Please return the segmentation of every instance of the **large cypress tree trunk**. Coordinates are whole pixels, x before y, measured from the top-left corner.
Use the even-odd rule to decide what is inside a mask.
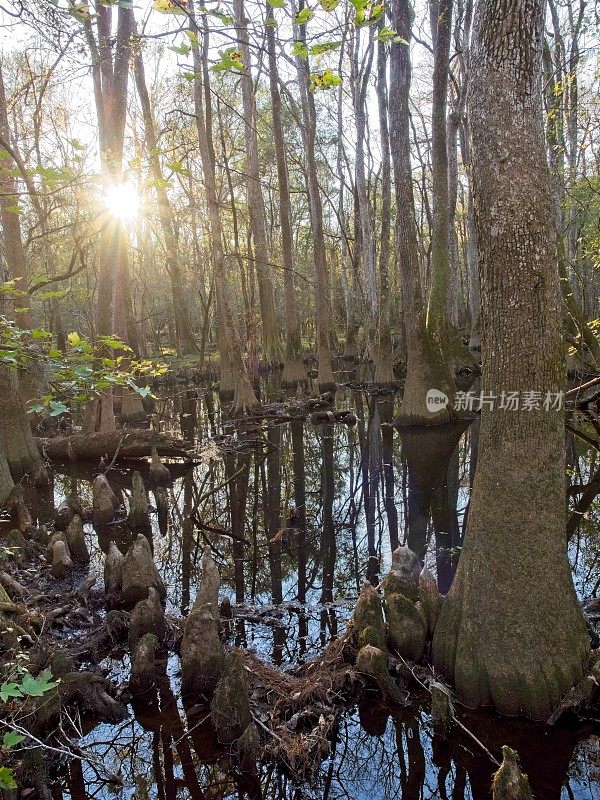
[[[539,392],[538,410],[508,410],[483,408],[478,458],[465,539],[456,576],[441,614],[434,636],[433,661],[454,681],[459,699],[470,706],[493,705],[499,712],[544,720],[561,696],[579,679],[590,647],[585,624],[574,590],[566,553],[565,516],[564,410],[543,406],[547,394],[552,400],[564,389],[564,364],[554,212],[544,148],[541,87],[541,52],[544,0],[479,0],[475,20],[469,101],[472,147],[472,169],[480,272],[483,391],[500,397],[502,391]]]
[[[19,480],[27,474],[42,469],[43,463],[32,433],[29,419],[24,407],[19,389],[19,379],[16,371],[3,364],[0,368],[0,504],[6,500],[13,486],[13,480]]]
[[[365,53],[361,55],[361,45],[360,28],[356,28],[350,39],[350,89],[354,110],[356,141],[354,158],[355,166],[355,193],[357,217],[357,223],[360,229],[360,236],[356,240],[355,247],[357,251],[356,256],[362,268],[363,288],[364,297],[363,310],[365,317],[364,327],[367,343],[367,358],[371,357],[374,331],[377,316],[378,302],[377,283],[375,269],[375,244],[373,212],[369,200],[365,150],[367,131],[367,110],[366,103],[374,52],[374,43],[370,39],[365,46]]]
[[[447,96],[453,5],[452,0],[434,0],[430,7],[432,34],[434,49],[432,112],[432,193],[433,209],[431,237],[431,286],[429,298],[427,324],[436,345],[441,349],[448,345],[449,326],[447,316],[448,295],[450,288],[450,209],[448,160]]]

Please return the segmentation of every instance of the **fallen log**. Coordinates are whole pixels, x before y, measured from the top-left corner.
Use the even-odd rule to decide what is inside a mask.
[[[315,411],[310,415],[310,422],[314,425],[322,425],[338,423],[345,424],[352,428],[357,423],[357,419],[354,413],[348,409],[321,410]]]
[[[75,434],[64,437],[36,438],[36,441],[43,455],[48,459],[60,461],[85,461],[116,457],[121,459],[149,457],[155,447],[158,454],[163,456],[189,459],[191,447],[185,440],[165,434],[144,430],[126,431],[102,432],[83,434]]]

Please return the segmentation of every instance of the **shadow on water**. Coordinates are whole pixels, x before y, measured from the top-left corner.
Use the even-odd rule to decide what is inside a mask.
[[[184,434],[203,455],[194,469],[172,464],[173,485],[168,489],[168,506],[159,508],[158,498],[151,494],[153,552],[168,591],[168,611],[177,616],[186,614],[194,600],[203,548],[209,543],[222,574],[222,592],[234,603],[235,617],[228,642],[254,650],[261,658],[287,670],[310,659],[343,632],[364,579],[376,584],[389,568],[392,550],[406,542],[432,570],[443,593],[449,589],[460,553],[477,450],[478,421],[424,431],[396,431],[391,424],[397,400],[347,389],[338,390],[337,406],[353,409],[357,425],[312,424],[307,419],[273,420],[242,428],[225,418],[215,393],[197,388],[163,395],[156,404],[161,429]],[[350,709],[337,720],[329,756],[323,759],[317,774],[303,777],[269,761],[241,766],[231,752],[218,745],[207,719],[181,704],[179,658],[171,653],[155,689],[130,704],[130,717],[120,724],[83,727],[82,747],[96,759],[90,763],[73,761],[55,778],[54,798],[237,798],[404,798],[489,798],[494,764],[481,746],[458,729],[445,741],[435,735],[425,705],[416,704],[393,715],[375,697]],[[512,745],[520,754],[536,798],[600,798],[600,761],[597,731],[543,726],[466,711],[461,717],[481,743],[498,759],[502,744]],[[598,569],[598,506],[593,507],[570,553],[578,592],[585,597],[593,592]],[[40,522],[51,520],[53,503],[74,492],[91,505],[90,481],[97,472],[71,463],[56,473],[50,495],[30,497]],[[120,521],[105,527],[86,527],[93,569],[100,573],[110,540],[126,551],[132,532]],[[596,462],[580,442],[570,442],[571,479],[585,483]],[[129,675],[129,656],[114,652],[101,665],[116,683],[126,687]],[[131,467],[109,472],[110,487],[121,499],[131,492]],[[110,784],[105,773],[120,774],[122,785]],[[134,465],[146,477],[148,465]]]

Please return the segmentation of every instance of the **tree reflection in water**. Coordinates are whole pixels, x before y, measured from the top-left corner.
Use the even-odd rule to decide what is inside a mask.
[[[314,425],[302,419],[239,428],[220,416],[218,398],[210,391],[188,391],[160,402],[164,425],[196,442],[204,457],[194,469],[175,468],[167,520],[152,516],[154,555],[169,590],[168,611],[182,616],[194,601],[202,550],[209,541],[223,576],[223,591],[238,607],[229,642],[256,650],[262,658],[284,668],[308,661],[344,630],[363,579],[376,583],[389,567],[392,550],[407,542],[437,576],[440,591],[448,590],[459,554],[477,446],[477,422],[415,432],[393,429],[394,401],[390,396],[376,397],[353,391],[338,391],[337,406],[353,408],[358,425]],[[315,774],[303,780],[267,760],[241,772],[235,757],[218,744],[208,723],[194,708],[183,709],[179,696],[179,661],[171,654],[155,691],[132,703],[130,720],[118,725],[88,726],[82,744],[112,773],[121,775],[123,786],[111,786],[97,766],[75,760],[58,775],[53,787],[53,797],[252,798],[329,799],[489,798],[494,763],[472,740],[456,729],[446,741],[435,735],[423,701],[393,714],[374,697],[340,715],[330,755]],[[466,724],[497,758],[504,743],[517,749],[536,798],[595,798],[600,793],[598,743],[592,731],[545,727],[484,714],[463,714]],[[593,542],[585,528],[575,550],[574,567],[578,591],[588,595],[593,587]],[[76,487],[85,500],[91,474],[70,464],[53,484],[57,501]],[[111,537],[124,549],[128,544],[125,529],[87,531],[97,569]],[[581,442],[570,443],[569,460],[584,484],[590,474],[591,456]],[[127,683],[129,661],[112,654],[102,664],[117,682]],[[121,494],[130,490],[130,471],[110,472],[112,490]],[[222,456],[210,437],[223,444],[222,425],[226,427],[227,454]]]

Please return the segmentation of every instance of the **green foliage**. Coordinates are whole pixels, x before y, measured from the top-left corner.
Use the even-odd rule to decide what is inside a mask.
[[[321,6],[324,10],[328,12],[332,12],[339,4],[340,0],[319,0]]]
[[[220,60],[211,68],[216,72],[230,71],[239,73],[244,71],[246,67],[243,61],[243,56],[242,51],[234,47],[232,47],[219,52]]]
[[[17,784],[13,777],[12,772],[8,767],[0,767],[0,789],[5,790],[17,789]]]
[[[600,227],[597,222],[600,217],[600,177],[594,176],[580,180],[567,195],[567,203],[572,204],[576,217],[576,224],[580,231],[580,239],[579,252],[582,260],[589,263],[592,268],[596,270],[600,268]]]
[[[396,31],[388,26],[383,26],[378,34],[378,39],[383,42],[391,42],[403,44],[408,45],[408,41],[402,37],[396,34]]]
[[[26,713],[24,705],[28,698],[35,698],[42,697],[57,686],[58,682],[53,680],[52,670],[46,669],[36,677],[16,664],[8,664],[7,668],[12,677],[0,685],[0,699],[10,710],[13,721]],[[10,727],[10,721],[4,724],[9,729],[4,732],[1,740],[0,751],[9,751],[24,741],[26,737]],[[10,767],[2,766],[0,770],[0,790],[6,790],[18,788]]]
[[[340,39],[335,41],[328,41],[319,43],[311,46],[310,49],[310,55],[321,55],[325,53],[337,50],[340,48],[342,43]]]
[[[314,16],[314,12],[309,7],[305,7],[297,13],[294,19],[294,23],[298,25],[303,25],[308,23]]]
[[[180,44],[182,45],[177,45],[169,46],[168,49],[173,52],[179,55],[187,55],[191,49],[191,45],[185,43]]]
[[[23,676],[20,689],[23,695],[34,697],[40,697],[57,686],[56,682],[52,680],[52,673],[49,669],[45,669],[39,676],[35,677],[28,672]]]
[[[21,677],[20,683],[8,682],[3,683],[0,687],[0,700],[5,703],[9,700],[15,698],[21,699],[25,697],[41,697],[49,691],[57,686],[57,682],[52,680],[52,673],[49,669],[45,669],[39,676],[35,677],[26,671]]]
[[[292,49],[292,55],[296,57],[304,58],[308,58],[308,48],[306,44],[299,40],[295,40],[293,44]]]
[[[6,749],[10,749],[14,747],[24,740],[24,736],[14,731],[9,731],[4,734],[2,741],[2,748]]]
[[[13,698],[22,698],[22,694],[19,685],[13,682],[4,682],[0,687],[0,700],[5,703],[9,700]]]
[[[313,72],[310,76],[310,85],[311,91],[330,89],[340,85],[342,82],[342,78],[330,69],[327,69],[322,72]]]
[[[67,335],[67,351],[63,352],[54,346],[51,334],[41,329],[22,329],[12,320],[0,316],[0,363],[16,369],[34,369],[38,371],[43,368],[48,377],[51,391],[29,404],[29,413],[39,413],[47,409],[51,416],[59,416],[69,411],[70,405],[83,403],[113,385],[127,386],[144,398],[151,394],[150,387],[137,385],[142,379],[163,374],[167,371],[166,365],[132,358],[132,349],[117,336],[100,336],[94,344],[74,330]]]
[[[168,14],[174,14],[181,15],[185,14],[184,4],[178,0],[154,0],[153,9],[161,13]]]
[[[362,27],[374,25],[383,17],[385,9],[384,3],[378,2],[375,0],[350,0],[351,3],[355,10],[354,23],[357,27]]]

